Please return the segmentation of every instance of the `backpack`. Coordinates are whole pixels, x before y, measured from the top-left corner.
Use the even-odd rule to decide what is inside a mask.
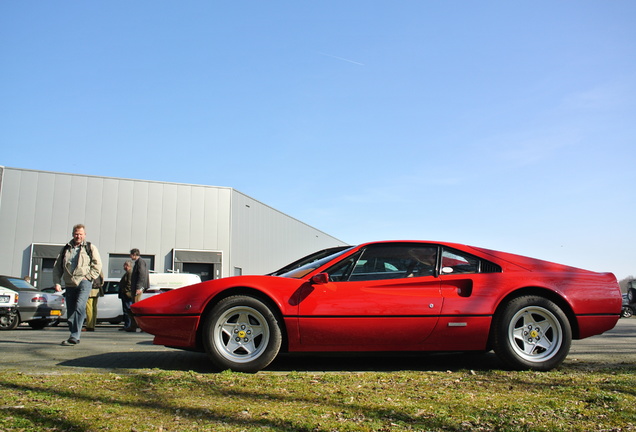
[[[102,288],[104,280],[103,274],[100,270],[100,273],[98,277],[92,280],[92,289],[99,289],[99,296],[103,296],[103,292]],[[85,242],[85,249],[92,263],[93,256],[92,255],[92,248],[90,242]],[[61,256],[65,259],[65,255],[67,250],[68,250],[72,247],[67,243],[63,248],[61,252]]]

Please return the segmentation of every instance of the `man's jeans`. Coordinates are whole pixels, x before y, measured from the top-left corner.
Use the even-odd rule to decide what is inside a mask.
[[[92,288],[92,282],[87,280],[82,280],[78,287],[66,287],[65,295],[67,310],[67,316],[70,333],[70,337],[75,339],[80,340],[82,326],[86,317],[86,304]]]

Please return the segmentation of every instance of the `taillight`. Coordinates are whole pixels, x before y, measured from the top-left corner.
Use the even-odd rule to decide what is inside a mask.
[[[36,297],[32,297],[31,302],[45,302],[47,301],[46,297],[42,296],[34,296]]]

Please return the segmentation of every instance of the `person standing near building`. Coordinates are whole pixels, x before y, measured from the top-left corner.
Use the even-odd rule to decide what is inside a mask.
[[[149,288],[149,271],[146,262],[141,258],[139,249],[134,248],[130,252],[130,257],[134,264],[131,277],[131,288],[134,298],[133,303],[139,301],[143,292]],[[131,321],[130,326],[126,331],[131,332],[136,332],[137,326],[134,316]]]
[[[121,299],[122,305],[124,324],[124,328],[118,329],[123,331],[129,329],[134,320],[130,308],[134,300],[134,296],[132,292],[131,279],[132,275],[133,263],[131,260],[127,260],[123,266],[125,272],[120,281],[118,297]]]
[[[71,337],[62,342],[62,346],[73,346],[79,344],[82,326],[86,316],[86,306],[92,287],[92,281],[99,278],[102,269],[102,265],[99,253],[95,246],[86,241],[85,225],[79,224],[73,227],[73,239],[66,244],[56,259],[53,270],[53,281],[57,292],[61,292],[61,282],[64,281],[68,323]]]
[[[98,299],[103,296],[103,275],[100,270],[100,274],[98,278],[92,281],[92,287],[86,306],[86,313],[85,330],[90,332],[94,331],[97,321],[98,307]]]

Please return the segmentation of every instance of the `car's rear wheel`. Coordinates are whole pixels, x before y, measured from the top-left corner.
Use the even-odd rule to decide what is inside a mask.
[[[623,318],[628,318],[632,316],[633,316],[633,311],[631,307],[625,306],[624,306],[621,314]]]
[[[12,316],[4,315],[0,316],[0,330],[12,330],[16,328],[17,328],[20,323],[20,320],[19,313],[17,313]]]
[[[560,365],[565,359],[569,352],[572,338],[571,326],[564,312],[554,302],[539,296],[523,296],[510,301],[495,318],[493,332],[493,347],[498,356],[510,367],[521,370],[526,369],[542,371],[550,370]]]
[[[277,318],[267,305],[254,297],[246,296],[233,296],[222,300],[212,308],[205,320],[203,330],[203,340],[205,349],[213,363],[221,369],[229,369],[240,372],[255,372],[264,368],[272,362],[279,352],[282,341],[282,333]]]
[[[4,315],[0,315],[0,330],[12,330],[16,328],[18,326],[19,322],[17,315],[14,315],[10,316],[7,314],[2,314]]]

